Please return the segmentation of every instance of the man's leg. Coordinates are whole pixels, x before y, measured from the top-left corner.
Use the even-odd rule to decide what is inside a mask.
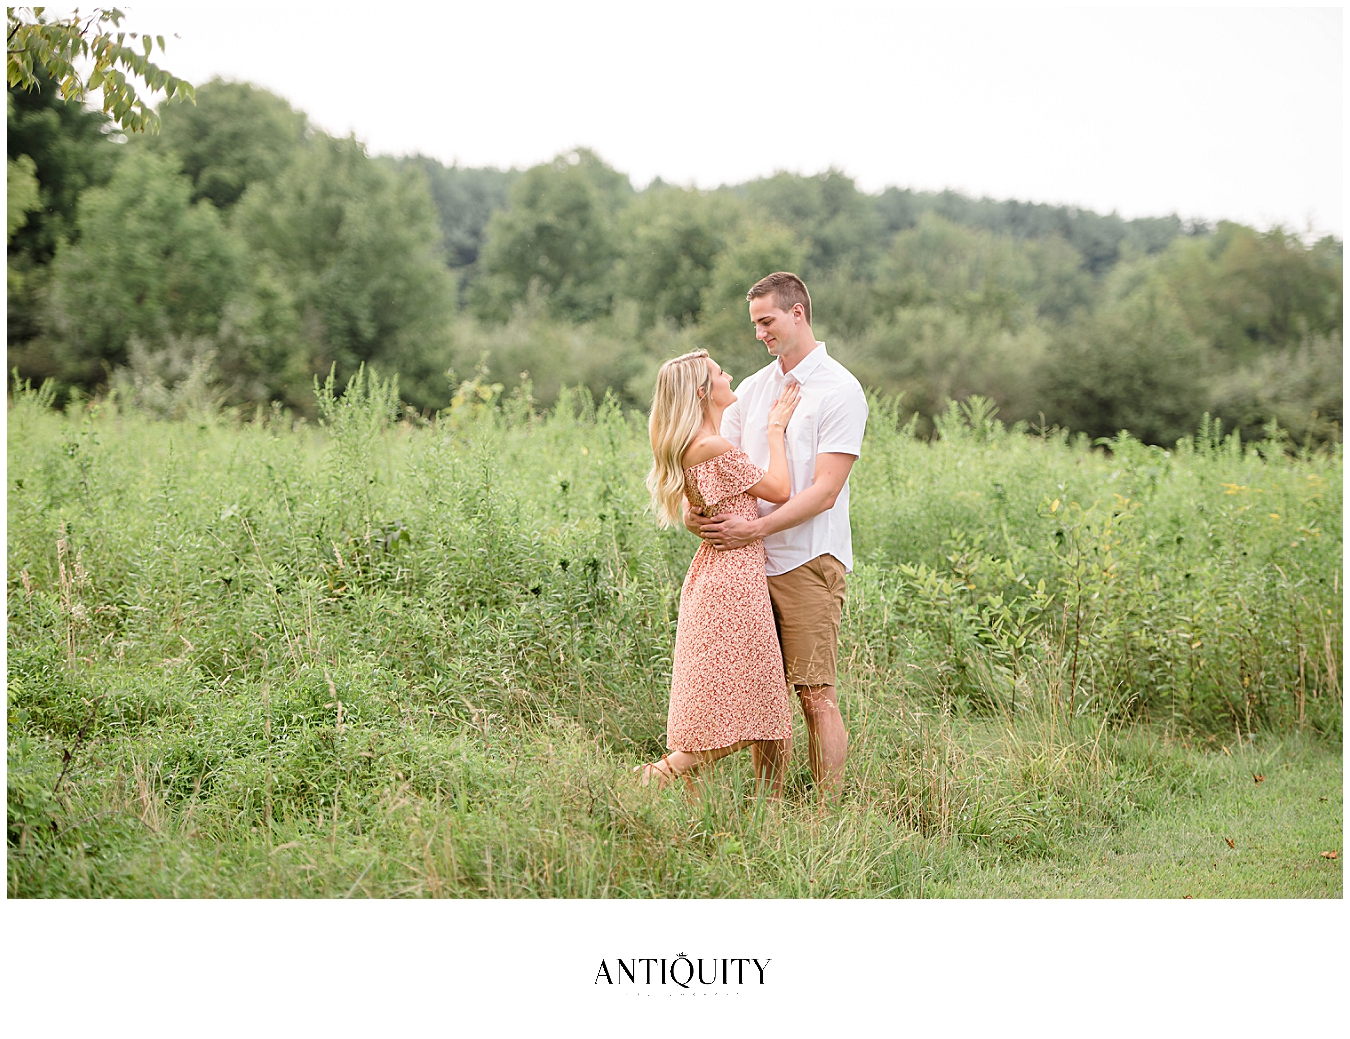
[[[807,725],[811,771],[822,797],[835,798],[840,790],[847,753],[847,734],[837,702],[836,675],[839,630],[846,591],[845,566],[831,555],[822,555],[785,574],[767,578],[782,650],[788,682],[797,690]]]
[[[797,690],[802,707],[808,732],[810,765],[816,785],[823,795],[832,799],[840,790],[846,761],[848,735],[838,706],[835,686],[820,686],[806,687],[798,686]]]

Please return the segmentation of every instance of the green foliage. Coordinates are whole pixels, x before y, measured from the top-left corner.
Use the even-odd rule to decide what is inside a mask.
[[[890,187],[884,190],[876,200],[877,211],[885,227],[891,232],[908,229],[916,225],[924,213],[931,212],[953,223],[1020,240],[1062,239],[1082,256],[1085,268],[1094,276],[1104,275],[1128,252],[1138,255],[1158,253],[1184,231],[1181,221],[1175,216],[1126,221],[1114,214],[1104,215],[1071,207],[1007,200],[971,199],[953,191],[921,192]],[[1204,233],[1203,224],[1189,228],[1193,233]]]
[[[902,395],[923,431],[928,429],[929,416],[940,414],[950,402],[978,393],[995,400],[1012,418],[1020,418],[1044,406],[1041,386],[1037,378],[1038,367],[1050,347],[1046,330],[1036,323],[1014,332],[1004,327],[996,316],[965,317],[937,305],[896,309],[885,319],[872,322],[859,337],[833,348],[833,353],[866,385],[887,393]]]
[[[1026,303],[1037,274],[1026,255],[1009,239],[967,229],[926,214],[914,229],[896,234],[874,286],[877,309],[885,314],[896,308],[938,307],[974,320],[989,319],[998,327],[1014,329],[1027,322]]]
[[[1093,437],[1108,437],[1124,429],[1152,444],[1173,444],[1193,425],[1196,414],[1204,411],[1207,401],[1207,381],[1214,369],[1213,348],[1193,334],[1170,287],[1154,274],[1141,271],[1139,283],[1128,288],[1123,295],[1100,306],[1095,313],[1063,328],[1045,355],[1036,381],[1043,410],[1050,421]]]
[[[482,247],[487,225],[492,214],[506,205],[510,188],[519,175],[518,171],[486,168],[447,167],[434,159],[420,155],[389,160],[400,166],[420,168],[426,176],[437,208],[447,265],[453,269],[472,268],[477,262]]]
[[[763,367],[770,359],[754,336],[745,296],[750,286],[768,273],[799,268],[805,256],[806,246],[785,227],[771,222],[755,221],[742,226],[741,231],[718,257],[703,294],[699,338],[702,343],[737,381]]]
[[[195,104],[165,104],[161,112],[162,133],[144,140],[146,148],[174,153],[181,168],[193,183],[193,201],[206,199],[222,211],[234,205],[252,183],[273,183],[306,138],[306,117],[276,95],[247,83],[229,82],[217,77],[198,88]]]
[[[35,163],[28,155],[20,155],[18,159],[7,159],[7,243],[12,239],[16,230],[27,222],[28,214],[39,207],[40,202]]]
[[[28,210],[7,241],[7,341],[10,364],[39,379],[65,376],[64,363],[55,355],[68,352],[48,337],[47,292],[50,280],[50,263],[59,245],[76,233],[76,213],[79,196],[90,187],[107,184],[118,153],[103,131],[104,118],[74,102],[60,101],[55,84],[38,72],[38,90],[10,89],[7,95],[7,143],[9,163],[33,164],[38,190],[37,205]],[[16,181],[11,173],[11,191]]]
[[[75,102],[60,100],[54,83],[39,77],[38,88],[31,91],[11,89],[7,95],[7,151],[10,161],[26,155],[33,161],[39,186],[40,205],[9,242],[9,256],[24,255],[31,264],[44,264],[50,261],[59,242],[73,234],[78,197],[90,187],[102,185],[110,178],[117,153],[102,131],[104,119]]]
[[[82,20],[78,11],[63,19],[49,20],[43,8],[7,8],[7,85],[31,91],[39,89],[45,77],[55,83],[61,100],[83,104],[93,91],[102,90],[102,115],[129,132],[158,132],[159,117],[138,94],[128,75],[138,78],[149,93],[163,91],[167,99],[194,97],[193,87],[150,61],[156,42],[163,53],[165,37],[115,31],[124,16],[118,8],[98,9]],[[141,41],[138,48],[127,45],[127,39]]]
[[[1054,323],[1063,323],[1077,315],[1089,312],[1097,302],[1098,286],[1084,265],[1083,256],[1061,236],[1050,235],[1023,242],[1020,248],[1034,273],[1025,290],[1027,302],[1033,305],[1041,318]]]
[[[362,147],[319,135],[303,138],[304,119],[278,97],[242,84],[214,81],[203,88],[202,106],[166,110],[166,133],[123,159],[116,181],[103,194],[84,192],[78,232],[89,239],[67,246],[52,293],[43,279],[21,272],[28,344],[12,358],[24,372],[93,388],[113,371],[115,379],[154,411],[174,411],[176,398],[219,395],[233,401],[279,400],[308,411],[314,376],[336,361],[341,378],[351,377],[363,361],[400,371],[406,396],[420,407],[444,407],[453,390],[446,379],[454,282],[444,267],[426,180],[416,170],[398,171],[366,157]],[[23,129],[53,124],[66,112],[57,105],[18,117]],[[11,246],[11,284],[16,273],[33,269],[13,257],[28,228],[18,232]],[[202,389],[175,391],[174,379],[192,378]],[[191,184],[177,173],[180,156],[193,177]],[[38,176],[49,151],[38,149]]]
[[[218,329],[225,305],[241,283],[243,258],[211,206],[190,201],[191,186],[171,161],[148,154],[132,154],[121,162],[108,185],[84,193],[77,224],[79,240],[60,247],[55,261],[51,303],[55,329],[69,350],[60,376],[72,381],[93,380],[100,364],[124,364],[129,343],[136,339],[153,349],[172,337],[208,337]]]
[[[1261,354],[1249,364],[1223,373],[1215,381],[1213,400],[1214,412],[1239,431],[1245,440],[1258,440],[1270,430],[1272,423],[1301,447],[1340,441],[1343,434],[1343,344],[1339,333],[1328,336],[1311,335],[1299,345]]]
[[[508,206],[494,214],[488,226],[481,258],[483,276],[474,293],[475,306],[482,316],[505,321],[513,305],[533,293],[541,295],[554,315],[582,321],[608,312],[614,291],[609,276],[619,253],[614,220],[632,193],[627,178],[608,167],[591,150],[579,149],[527,170],[511,187]]]
[[[988,401],[969,401],[942,417],[936,444],[915,440],[895,401],[877,398],[853,486],[856,563],[843,622],[840,697],[851,735],[848,783],[840,809],[818,813],[800,739],[782,806],[755,803],[744,756],[719,765],[700,804],[636,788],[630,765],[660,752],[678,591],[694,538],[644,519],[645,430],[641,418],[570,396],[546,415],[476,374],[432,425],[406,419],[393,381],[365,371],[319,387],[321,430],[266,410],[252,422],[157,422],[107,403],[55,413],[43,392],[16,384],[9,418],[8,657],[9,894],[415,894],[529,896],[875,896],[959,891],[966,868],[1021,871],[1118,834],[1206,790],[1219,774],[1197,746],[1268,765],[1283,741],[1335,747],[1341,733],[1340,454],[1244,448],[1209,425],[1171,453],[1120,437],[1105,451],[1005,430]]]
[[[808,177],[780,172],[771,177],[750,182],[743,189],[746,198],[759,209],[762,219],[784,225],[808,245],[807,255],[796,268],[808,281],[846,265],[866,269],[880,246],[879,229],[869,197],[858,191],[852,179],[833,167],[824,173]]]
[[[681,327],[698,322],[719,256],[749,228],[743,207],[726,194],[713,194],[663,185],[645,190],[623,211],[619,219],[620,260],[614,280],[621,295],[638,303],[643,327],[667,320]]]
[[[547,409],[570,397],[568,390],[582,390],[597,402],[610,396],[623,407],[645,411],[650,406],[657,368],[668,358],[698,348],[697,328],[676,329],[666,322],[642,328],[635,303],[621,303],[612,314],[584,324],[553,318],[537,299],[531,305],[518,308],[506,323],[481,322],[464,315],[454,324],[451,372],[458,378],[477,371],[485,381],[501,383],[508,394],[527,394],[531,400]]]
[[[1049,236],[1025,242],[983,230],[963,227],[931,213],[923,214],[914,228],[896,234],[879,268],[873,288],[875,310],[884,315],[895,307],[937,306],[975,320],[988,319],[1005,329],[1016,330],[1037,316],[1060,320],[1091,311],[1096,289],[1082,265],[1082,257],[1059,236]]]
[[[1343,303],[1341,245],[1327,237],[1308,247],[1280,227],[1264,233],[1223,221],[1211,239],[1177,241],[1162,259],[1161,268],[1176,293],[1195,332],[1208,339],[1230,361],[1249,362],[1266,351],[1290,348],[1311,335],[1325,336],[1340,333]]]
[[[158,415],[213,401],[278,403],[312,415],[311,381],[334,365],[343,383],[366,362],[400,376],[404,394],[424,415],[450,404],[463,373],[480,369],[511,393],[527,372],[535,401],[550,407],[569,384],[629,406],[645,405],[655,369],[668,354],[703,345],[739,377],[769,362],[746,317],[745,290],[774,269],[804,272],[813,295],[815,332],[870,387],[903,397],[923,435],[951,401],[986,396],[1009,423],[1038,423],[1108,438],[1122,430],[1167,447],[1209,412],[1256,438],[1274,421],[1300,446],[1339,441],[1342,244],[1331,237],[1309,245],[1284,231],[1183,223],[1174,216],[1127,221],[1076,209],[895,189],[868,196],[838,169],[810,177],[786,173],[708,192],[654,182],[640,193],[590,150],[574,150],[525,172],[450,168],[424,156],[370,159],[358,143],[307,133],[304,115],[262,89],[213,79],[195,106],[167,105],[162,136],[121,150],[106,143],[98,117],[46,94],[11,92],[10,151],[20,192],[26,155],[36,171],[39,206],[17,196],[9,256],[10,362],[25,378],[58,378],[58,399],[116,384]],[[224,221],[197,244],[170,241],[192,222],[166,225],[146,205],[147,241],[209,289],[199,300],[148,292],[129,326],[121,303],[85,327],[68,277],[53,289],[48,260],[77,233],[77,202],[122,156],[148,152],[182,165],[195,200],[210,201]],[[94,283],[88,301],[123,299],[145,264],[84,268]],[[244,252],[236,277],[219,277],[218,229]]]
[[[1184,782],[1187,797],[1155,801],[1157,810],[1141,815],[1130,825],[1098,834],[1062,854],[969,873],[937,886],[940,894],[960,897],[1029,898],[1289,898],[1340,897],[1342,882],[1339,864],[1322,857],[1323,852],[1344,846],[1341,748],[1321,748],[1296,739],[1253,742],[1217,738],[1197,743],[1185,741],[1169,750],[1141,741],[1128,748],[1129,757],[1155,767],[1194,763]]]
[[[449,400],[449,388],[443,375],[448,359],[448,323],[454,311],[454,284],[441,259],[435,212],[424,175],[415,170],[398,171],[370,160],[359,142],[315,134],[273,184],[255,183],[236,207],[234,222],[257,266],[255,282],[276,282],[285,298],[255,310],[242,332],[268,345],[262,355],[285,352],[300,355],[299,369],[317,375],[336,363],[338,379],[349,379],[364,362],[400,373],[406,397],[415,405],[437,407]],[[300,405],[299,387],[287,387],[289,404]],[[268,313],[288,317],[294,320],[274,324]]]

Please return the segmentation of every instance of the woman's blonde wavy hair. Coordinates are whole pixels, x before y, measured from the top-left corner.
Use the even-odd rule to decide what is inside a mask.
[[[658,524],[664,528],[682,522],[684,489],[683,456],[703,422],[712,384],[707,362],[709,356],[706,350],[696,350],[665,362],[658,372],[649,422],[649,432],[654,461],[646,480]]]

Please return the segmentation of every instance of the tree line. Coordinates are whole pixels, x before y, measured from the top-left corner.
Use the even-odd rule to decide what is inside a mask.
[[[197,88],[196,102],[161,105],[161,134],[128,140],[107,127],[104,115],[61,100],[39,75],[39,89],[8,91],[8,360],[23,379],[53,379],[63,395],[111,389],[149,406],[171,407],[187,389],[223,404],[278,404],[306,414],[314,408],[313,385],[335,366],[339,385],[363,364],[399,375],[401,396],[415,409],[434,412],[470,390],[487,399],[522,385],[544,405],[570,384],[645,409],[657,365],[676,352],[702,345],[739,379],[767,361],[749,326],[743,294],[763,274],[784,268],[800,272],[813,292],[816,331],[868,387],[895,394],[926,423],[952,401],[980,393],[1000,406],[1002,418],[1168,444],[1195,429],[1205,411],[1257,438],[1275,422],[1299,443],[1340,441],[1342,242],[1223,222],[1210,226],[1172,216],[1131,220],[1065,207],[891,188],[869,195],[836,169],[812,177],[785,173],[708,191],[655,182],[641,190],[590,150],[578,149],[523,171],[448,167],[432,158],[371,156],[357,140],[326,135],[282,98],[249,84],[214,80]]]

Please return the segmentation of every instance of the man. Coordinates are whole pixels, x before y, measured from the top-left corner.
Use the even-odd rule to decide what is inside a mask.
[[[860,450],[869,407],[859,382],[815,338],[811,325],[811,301],[805,285],[797,275],[779,271],[760,280],[747,293],[751,320],[774,361],[737,385],[738,400],[725,411],[720,433],[761,468],[768,468],[767,416],[788,382],[799,383],[802,395],[786,432],[792,498],[780,506],[761,501],[757,521],[728,515],[705,518],[686,511],[686,526],[721,550],[735,550],[763,537],[766,551],[768,582],[789,684],[796,688],[806,720],[811,768],[818,788],[828,798],[839,791],[847,754],[847,733],[837,704],[836,681],[838,633],[845,596],[845,575],[852,565],[848,476]],[[779,773],[786,760],[762,764]]]

